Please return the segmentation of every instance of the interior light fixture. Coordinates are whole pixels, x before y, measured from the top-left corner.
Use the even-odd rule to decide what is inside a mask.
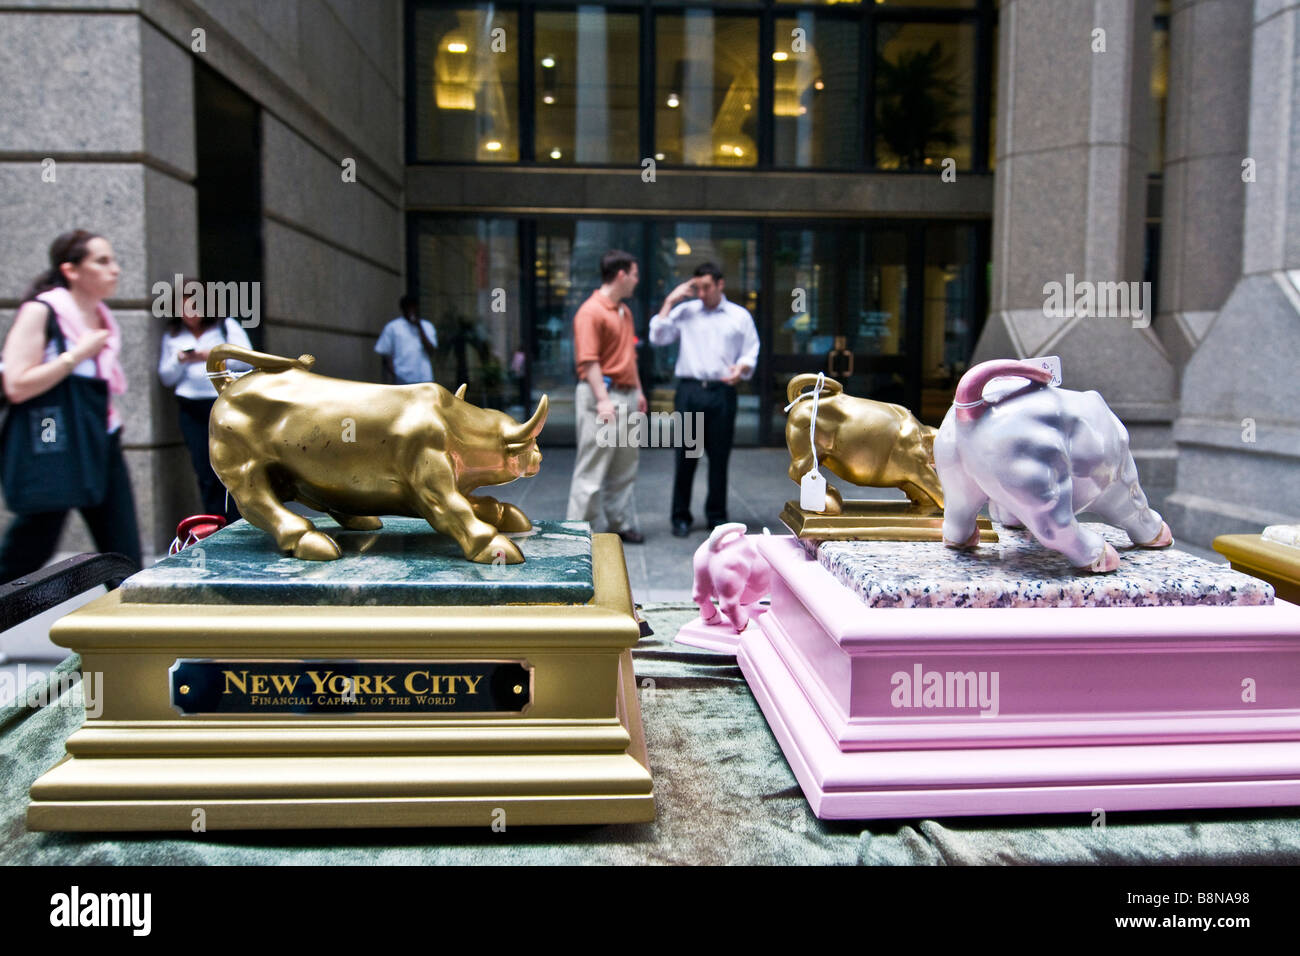
[[[501,141],[491,140],[485,143],[485,149],[492,152],[499,151],[502,147]]]
[[[779,62],[784,62],[789,58],[789,54],[784,51],[778,51],[780,50],[772,52],[772,60]]]
[[[555,159],[560,159],[562,155],[561,149],[557,148],[553,148],[550,152],[550,158]]]
[[[541,65],[545,68],[554,68],[556,60],[553,57],[548,55],[541,60]]]
[[[675,92],[669,94],[666,100],[666,105],[670,108],[677,108],[681,102]]]
[[[452,41],[447,43],[446,49],[449,52],[458,54],[467,52],[468,48],[466,43],[459,41]]]
[[[550,94],[545,94],[543,97],[543,102],[546,104],[555,104],[555,99],[554,95]]]

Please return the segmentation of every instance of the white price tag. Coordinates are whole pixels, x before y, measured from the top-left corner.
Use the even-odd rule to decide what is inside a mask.
[[[800,507],[805,511],[823,512],[826,507],[826,481],[819,471],[813,469],[803,476],[800,483]]]
[[[1051,384],[1058,387],[1062,386],[1062,367],[1060,357],[1055,355],[1025,358],[1025,362],[1035,365],[1050,372],[1052,376]]]

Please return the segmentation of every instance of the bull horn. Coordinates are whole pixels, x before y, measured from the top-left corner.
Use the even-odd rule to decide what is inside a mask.
[[[466,393],[467,383],[462,383],[456,391],[455,390],[454,396],[459,399],[464,399],[465,391]]]
[[[519,444],[535,438],[540,432],[546,420],[549,405],[547,396],[543,395],[533,416],[525,422],[520,424],[506,432],[506,444]]]

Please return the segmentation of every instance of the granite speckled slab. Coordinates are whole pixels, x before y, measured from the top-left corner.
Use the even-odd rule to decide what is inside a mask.
[[[344,557],[328,562],[304,561],[281,554],[267,533],[241,520],[184,551],[132,576],[121,587],[123,602],[166,604],[474,606],[498,604],[576,604],[589,602],[594,595],[590,529],[586,522],[535,522],[532,533],[510,536],[527,560],[519,565],[476,564],[466,560],[453,540],[434,531],[423,519],[386,517],[381,532],[345,531],[328,517],[312,518],[318,528],[336,538]]]
[[[933,542],[822,542],[815,550],[817,561],[869,606],[882,608],[1029,607],[1123,607],[1195,605],[1272,605],[1274,587],[1255,578],[1175,549],[1148,550],[1134,547],[1124,531],[1101,523],[1086,523],[1120,552],[1121,568],[1107,575],[1075,571],[1062,554],[1040,546],[1027,531],[998,527],[1000,540],[971,551],[958,551]]]

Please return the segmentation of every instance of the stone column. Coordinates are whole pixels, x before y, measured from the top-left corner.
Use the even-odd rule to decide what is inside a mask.
[[[1060,354],[1066,388],[1098,390],[1128,427],[1144,488],[1158,507],[1174,480],[1170,429],[1174,413],[1175,369],[1152,325],[1149,301],[1144,316],[1048,315],[1046,286],[1050,283],[1137,283],[1143,275],[1152,0],[1098,0],[1064,3],[1053,0],[1004,0],[1000,13],[999,92],[990,314],[973,360]]]
[[[0,321],[7,333],[25,285],[46,266],[47,247],[57,234],[80,226],[105,235],[113,245],[123,269],[116,297],[109,304],[123,329],[122,362],[130,385],[127,393],[116,400],[124,417],[123,436],[145,554],[166,549],[178,517],[196,510],[197,490],[177,427],[174,401],[155,375],[163,321],[151,315],[153,281],[197,268],[192,69],[189,53],[134,12],[72,13],[51,3],[21,12],[0,12],[0,87],[7,91],[0,117],[0,233]],[[67,522],[59,551],[89,551],[95,548],[79,517]]]
[[[1297,522],[1300,513],[1300,0],[1255,0],[1250,57],[1248,151],[1237,163],[1237,179],[1245,173],[1245,211],[1240,250],[1241,272],[1229,296],[1197,344],[1182,376],[1180,413],[1174,429],[1178,452],[1177,487],[1167,509],[1176,536],[1206,546],[1217,534],[1260,531],[1265,525]],[[1225,108],[1247,109],[1247,103],[1225,104]]]
[[[1159,306],[1155,329],[1179,369],[1196,349],[1236,282],[1241,270],[1241,242],[1245,195],[1241,164],[1246,148],[1250,78],[1251,0],[1174,0],[1170,26],[1170,54],[1162,215]]]

